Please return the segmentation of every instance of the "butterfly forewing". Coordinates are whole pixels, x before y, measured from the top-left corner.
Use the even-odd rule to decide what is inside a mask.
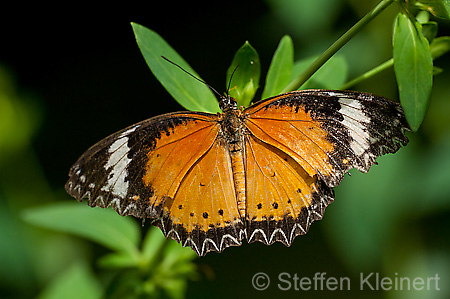
[[[70,178],[66,185],[66,191],[79,200],[87,197],[91,206],[112,206],[122,215],[132,215],[143,218],[156,218],[160,216],[165,201],[173,195],[187,171],[214,143],[217,123],[214,115],[199,113],[172,113],[150,119],[129,127],[106,138],[92,147],[81,156],[71,169],[69,174]]]
[[[310,176],[320,174],[325,178],[335,175],[332,166],[329,162],[330,154],[334,149],[334,144],[327,140],[327,133],[314,122],[309,115],[302,110],[287,105],[265,110],[258,113],[254,113],[249,116],[246,125],[253,136],[281,150],[292,157]]]
[[[321,90],[304,90],[289,93],[270,98],[257,103],[244,110],[247,119],[246,124],[251,133],[260,139],[278,148],[289,155],[311,175],[315,173],[330,187],[334,187],[340,183],[344,174],[354,167],[366,173],[377,157],[383,154],[396,152],[400,147],[408,142],[405,131],[409,130],[401,106],[397,103],[381,97],[366,93],[343,91]]]

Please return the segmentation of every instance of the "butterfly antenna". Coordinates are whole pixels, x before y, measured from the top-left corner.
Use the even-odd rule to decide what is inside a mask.
[[[163,56],[161,56],[163,59],[176,66],[189,75],[195,79],[199,81],[207,86],[215,93],[220,97],[223,97],[220,93],[216,91],[213,87],[206,82],[199,78],[198,78],[192,74],[176,63]]]
[[[239,64],[238,64],[233,71],[230,77],[230,79],[228,83],[227,92],[226,91],[227,96],[229,96],[229,92],[231,84],[231,83],[233,76],[234,75],[236,71],[239,66]]]

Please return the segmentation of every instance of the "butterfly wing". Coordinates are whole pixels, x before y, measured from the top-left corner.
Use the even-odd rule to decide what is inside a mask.
[[[196,112],[185,113],[181,112],[158,116],[129,127],[106,138],[87,150],[71,168],[66,186],[67,193],[80,200],[87,197],[89,206],[113,207],[119,214],[151,219],[154,224],[160,227],[166,236],[174,239],[186,246],[191,246],[200,256],[210,250],[221,251],[227,246],[240,245],[243,234],[235,197],[229,158],[222,143],[217,140],[219,128],[216,115]]]
[[[343,178],[344,174],[354,167],[363,172],[367,172],[378,156],[388,153],[393,153],[408,142],[405,131],[409,130],[404,114],[400,105],[390,100],[367,93],[344,91],[320,90],[304,90],[289,93],[270,98],[257,103],[244,110],[247,126],[252,135],[268,144],[278,148],[290,156],[311,176],[317,175],[330,187],[337,186]]]
[[[277,240],[289,247],[297,235],[306,234],[312,222],[322,218],[326,206],[334,200],[333,190],[327,186],[316,175],[311,176],[292,158],[287,154],[254,136],[247,136],[246,141],[246,148],[247,162],[246,166],[247,176],[247,204],[246,209],[248,218],[247,225],[247,236],[248,242],[260,241],[269,245]]]
[[[404,134],[408,127],[400,105],[389,100],[366,93],[324,90],[303,90],[280,95],[257,103],[244,110],[245,124],[249,133],[246,138],[247,204],[247,237],[249,242],[260,241],[268,245],[278,240],[289,247],[296,235],[305,234],[313,221],[321,219],[327,205],[334,200],[334,194],[331,188],[339,184],[345,174],[353,166],[366,173],[377,157],[383,154],[397,151],[401,144],[405,145],[409,141]]]
[[[221,252],[228,246],[240,246],[242,240],[245,236],[245,228],[238,211],[230,157],[226,146],[221,139],[217,139],[207,152],[191,169],[185,177],[170,205],[165,205],[163,214],[168,215],[155,222],[167,236],[171,237],[186,246],[191,246],[200,257],[211,251]]]

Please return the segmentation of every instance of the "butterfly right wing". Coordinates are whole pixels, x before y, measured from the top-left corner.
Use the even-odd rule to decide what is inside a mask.
[[[332,187],[337,186],[349,169],[354,167],[366,173],[379,155],[395,152],[409,141],[404,134],[408,127],[403,113],[399,104],[370,94],[346,91],[318,90],[302,90],[280,95],[258,102],[244,110],[246,128],[248,132],[246,141],[247,179],[247,237],[249,242],[260,241],[268,245],[278,240],[289,247],[296,235],[305,234],[313,221],[321,219],[327,206],[334,198]]]
[[[311,175],[317,174],[330,188],[338,185],[349,170],[354,167],[363,172],[367,172],[371,166],[376,163],[376,158],[387,153],[393,153],[408,143],[408,139],[404,134],[409,128],[400,104],[368,93],[347,91],[327,90],[302,90],[279,95],[256,103],[244,110],[246,125],[250,132],[259,139],[281,150],[292,157]]]
[[[334,192],[316,175],[311,176],[289,155],[254,136],[250,135],[245,138],[246,152],[247,194],[246,210],[247,214],[247,239],[249,243],[259,241],[269,245],[277,241],[282,242],[285,246],[290,246],[296,236],[306,234],[313,221],[322,219],[325,209],[334,199]]]

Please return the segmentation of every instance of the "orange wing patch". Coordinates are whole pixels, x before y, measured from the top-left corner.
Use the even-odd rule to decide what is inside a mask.
[[[190,169],[210,148],[217,136],[218,131],[218,127],[215,123],[211,123],[195,120],[189,120],[185,124],[175,127],[172,132],[167,135],[163,135],[157,141],[153,150],[150,149],[147,154],[147,161],[142,179],[145,186],[153,191],[150,198],[141,200],[149,200],[155,210],[159,215],[165,200],[175,197],[181,183],[186,174]]]
[[[321,128],[312,118],[311,114],[306,112],[305,106],[300,105],[296,106],[292,105],[286,105],[266,107],[262,109],[257,104],[250,109],[245,110],[246,116],[246,125],[250,132],[259,139],[281,150],[290,156],[311,176],[318,175],[326,181],[334,177],[335,173],[333,166],[329,161],[330,155],[334,150],[334,144],[328,139],[328,133]],[[274,98],[273,102],[280,99]]]
[[[111,206],[122,215],[133,215],[140,218],[158,218],[161,214],[164,201],[174,195],[183,177],[192,165],[209,149],[216,139],[217,131],[217,116],[204,113],[183,113],[166,114],[150,119],[129,127],[102,140],[85,152],[73,166],[70,171],[70,178],[66,185],[66,191],[77,199],[88,198],[88,205],[104,207]]]
[[[248,137],[246,141],[247,195],[247,214],[248,218],[247,231],[248,242],[260,241],[268,245],[276,241],[280,241],[288,247],[297,235],[306,234],[312,222],[322,218],[326,206],[334,200],[333,190],[325,186],[316,175],[311,176],[292,158],[280,150],[253,137]]]
[[[265,142],[274,146],[289,155],[311,175],[317,174],[329,187],[335,187],[342,181],[344,174],[354,167],[363,172],[367,172],[378,156],[388,153],[393,153],[408,142],[405,132],[409,130],[403,111],[398,103],[371,94],[359,92],[327,90],[302,90],[284,94],[258,102],[243,111],[246,125],[251,133]]]
[[[206,154],[200,158],[185,176],[172,200],[164,204],[163,211],[163,218],[155,222],[163,231],[166,236],[176,240],[185,246],[191,246],[200,257],[210,251],[220,252],[227,247],[241,245],[241,241],[245,236],[244,226],[239,216],[231,169],[231,162],[226,145],[218,138]]]

